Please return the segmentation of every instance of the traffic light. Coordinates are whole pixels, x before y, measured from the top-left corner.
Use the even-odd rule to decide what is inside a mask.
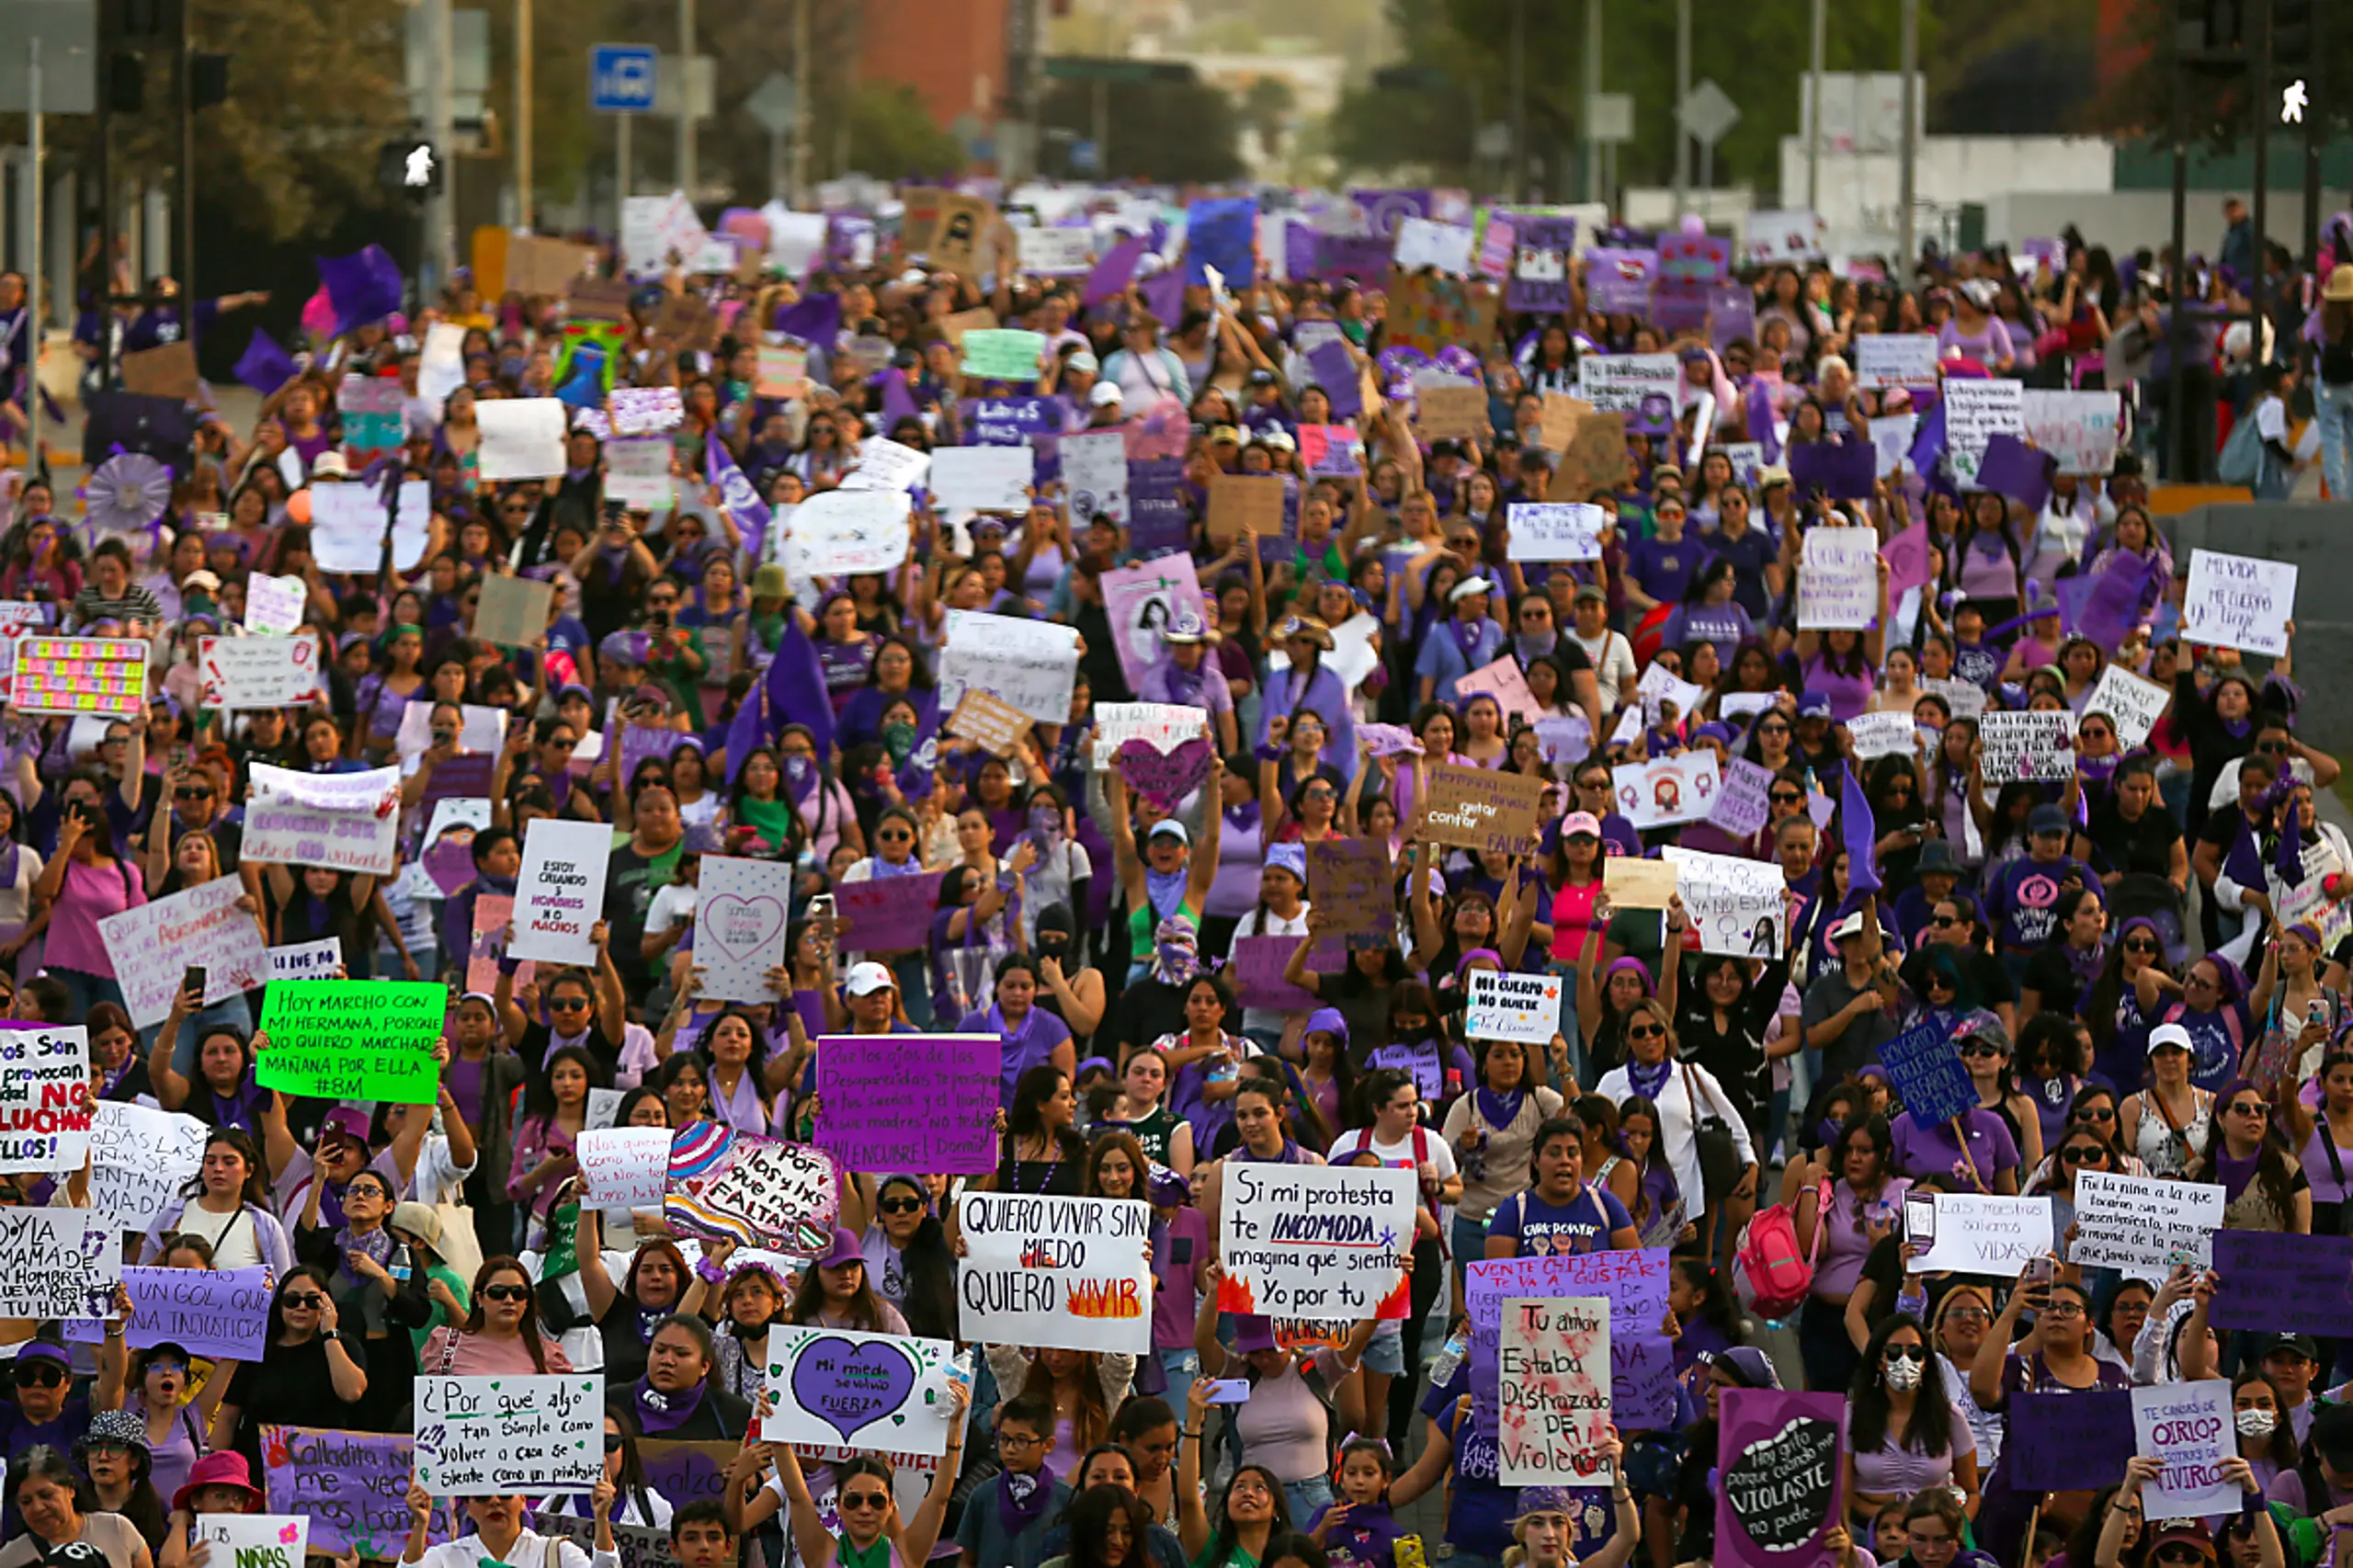
[[[2306,73],[2313,63],[2315,39],[2315,0],[2270,0],[2270,61],[2276,72],[2298,76]]]
[[[443,161],[438,152],[430,142],[417,136],[384,143],[379,151],[378,183],[418,200],[441,189],[444,176]]]

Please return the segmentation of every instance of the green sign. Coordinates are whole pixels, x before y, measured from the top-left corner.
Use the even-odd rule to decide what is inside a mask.
[[[1041,333],[1018,329],[981,329],[966,331],[962,339],[962,371],[966,376],[993,381],[1029,382],[1038,380],[1046,340]]]
[[[408,1105],[431,1105],[438,1097],[439,1069],[431,1050],[441,1036],[449,996],[447,987],[432,982],[363,982],[318,980],[267,987],[260,1029],[269,1038],[256,1065],[256,1080],[262,1086],[328,1100],[372,1100]]]

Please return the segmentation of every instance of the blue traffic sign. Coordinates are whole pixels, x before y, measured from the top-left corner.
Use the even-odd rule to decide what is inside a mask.
[[[597,112],[639,113],[651,111],[655,104],[658,51],[649,45],[596,45],[591,50],[592,108]]]

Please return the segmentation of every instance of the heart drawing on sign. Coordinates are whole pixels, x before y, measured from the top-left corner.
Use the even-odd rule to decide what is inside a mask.
[[[785,906],[773,896],[763,895],[748,899],[732,894],[721,894],[710,899],[706,906],[711,937],[722,954],[736,962],[744,962],[783,930],[787,919]]]
[[[856,1343],[828,1335],[811,1343],[795,1364],[791,1383],[793,1396],[803,1409],[824,1420],[847,1443],[855,1432],[904,1404],[913,1392],[915,1370],[904,1353],[891,1344],[881,1342]]]
[[[1838,1464],[1836,1422],[1803,1416],[1791,1418],[1779,1431],[1750,1445],[1722,1478],[1722,1494],[1735,1520],[1756,1546],[1767,1551],[1795,1551],[1814,1540],[1828,1520]]]
[[[1120,772],[1132,789],[1160,809],[1172,812],[1207,778],[1211,757],[1209,741],[1197,735],[1164,754],[1147,738],[1131,738],[1122,744],[1114,756]]]

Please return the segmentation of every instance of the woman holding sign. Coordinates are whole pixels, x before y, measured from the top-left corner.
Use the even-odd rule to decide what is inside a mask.
[[[2130,1389],[2132,1380],[2126,1372],[2093,1354],[2094,1333],[2091,1295],[2080,1283],[2051,1279],[2051,1259],[2029,1259],[1994,1324],[1970,1374],[1970,1392],[1987,1415],[2006,1415],[2013,1393],[2062,1394],[2088,1391]],[[2029,1515],[2040,1494],[2020,1492],[2010,1483],[2007,1465],[2014,1452],[2006,1444],[1985,1485],[1984,1506],[1976,1515],[1978,1541],[2004,1562],[2014,1556],[2022,1541]],[[2029,1307],[2036,1312],[2033,1327],[2021,1337],[2018,1328],[2022,1312]],[[2089,1497],[2078,1494],[2065,1512],[2079,1512]]]
[[[868,1454],[853,1458],[835,1471],[836,1512],[843,1527],[837,1535],[826,1529],[791,1444],[775,1444],[777,1477],[789,1507],[794,1543],[803,1568],[919,1568],[930,1558],[961,1469],[963,1413],[970,1402],[970,1388],[960,1379],[949,1381],[951,1413],[948,1446],[913,1521],[901,1521],[893,1494],[893,1473],[887,1460]],[[763,1521],[747,1512],[744,1520],[746,1534]]]

